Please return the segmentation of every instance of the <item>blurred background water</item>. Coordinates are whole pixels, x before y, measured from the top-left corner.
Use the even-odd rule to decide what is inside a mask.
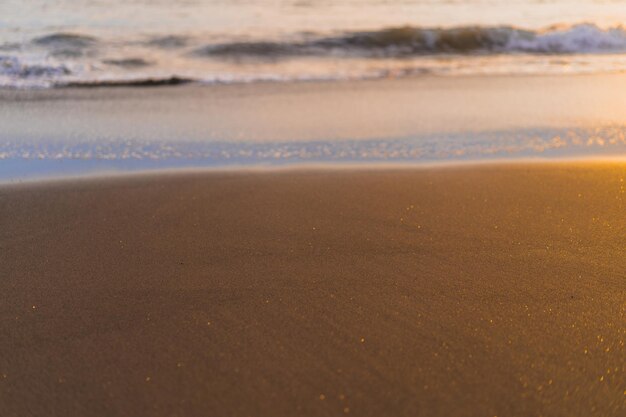
[[[623,157],[626,151],[625,76],[618,75],[626,70],[626,0],[1,0],[0,13],[0,181],[101,172],[190,167],[216,167],[318,164],[411,164],[533,158]],[[161,85],[182,86],[170,89],[136,89]],[[185,87],[194,84],[221,84],[210,88]],[[395,81],[377,83],[360,80],[385,78]],[[320,80],[334,83],[292,83]]]
[[[215,83],[259,81],[332,80],[412,76],[432,73],[440,75],[622,72],[626,66],[626,0],[618,0],[225,0],[3,0],[0,4],[0,87],[45,87],[82,83],[122,83],[150,79]]]

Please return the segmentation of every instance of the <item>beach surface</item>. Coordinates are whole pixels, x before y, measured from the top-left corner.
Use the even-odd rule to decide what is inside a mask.
[[[465,166],[414,169],[253,171],[165,174],[6,185],[0,188],[0,402],[2,416],[293,416],[297,415],[424,416],[622,416],[626,410],[626,164],[610,162]]]

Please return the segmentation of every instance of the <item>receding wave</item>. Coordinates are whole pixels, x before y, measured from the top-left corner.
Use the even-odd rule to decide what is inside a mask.
[[[567,27],[556,27],[535,31],[505,26],[486,27],[472,26],[442,29],[438,28],[424,28],[407,26],[371,31],[349,32],[334,36],[320,36],[291,42],[265,41],[238,42],[211,44],[196,50],[195,54],[213,57],[243,57],[270,58],[313,55],[354,55],[394,57],[437,54],[502,53],[537,53],[556,54],[622,52],[626,52],[626,30],[623,26],[605,29],[592,24],[581,24]]]
[[[174,76],[172,77],[160,78],[131,79],[95,81],[82,81],[62,83],[55,85],[58,87],[89,88],[124,87],[149,87],[172,86],[187,84],[194,82],[194,79]]]
[[[512,159],[546,157],[551,158],[569,158],[595,156],[617,156],[626,150],[626,125],[607,125],[593,127],[498,130],[494,131],[432,134],[407,138],[396,138],[365,140],[267,142],[166,141],[133,139],[129,140],[99,138],[95,145],[91,140],[49,142],[21,140],[0,142],[0,167],[14,161],[28,160],[41,163],[57,161],[92,164],[91,167],[104,163],[109,169],[117,163],[133,162],[137,168],[142,168],[142,162],[153,164],[157,167],[214,166],[260,166],[307,163],[418,163],[464,161],[484,161],[492,159]]]

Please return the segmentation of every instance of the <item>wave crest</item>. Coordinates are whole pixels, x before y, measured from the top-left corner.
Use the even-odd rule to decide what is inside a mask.
[[[626,51],[626,30],[622,27],[602,29],[593,24],[580,24],[574,26],[533,31],[506,26],[485,27],[473,26],[442,29],[438,28],[398,27],[372,31],[344,33],[338,36],[320,37],[294,42],[281,42],[265,41],[224,43],[208,45],[195,51],[199,55],[211,57],[234,58],[241,57],[272,58],[307,55],[317,56],[330,55],[355,55],[393,57],[440,54],[503,53],[544,53],[549,54],[622,52]]]
[[[41,46],[60,47],[69,47],[82,48],[94,45],[98,40],[94,37],[80,34],[68,33],[54,33],[52,34],[43,36],[33,39],[33,43]]]

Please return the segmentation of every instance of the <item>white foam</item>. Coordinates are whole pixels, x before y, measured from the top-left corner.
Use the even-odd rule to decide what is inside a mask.
[[[606,29],[602,29],[593,24],[579,24],[567,28],[557,29],[552,29],[539,32],[531,36],[521,36],[519,33],[511,38],[506,49],[513,51],[524,51],[550,53],[594,53],[603,52],[626,52],[626,31],[622,26]]]

